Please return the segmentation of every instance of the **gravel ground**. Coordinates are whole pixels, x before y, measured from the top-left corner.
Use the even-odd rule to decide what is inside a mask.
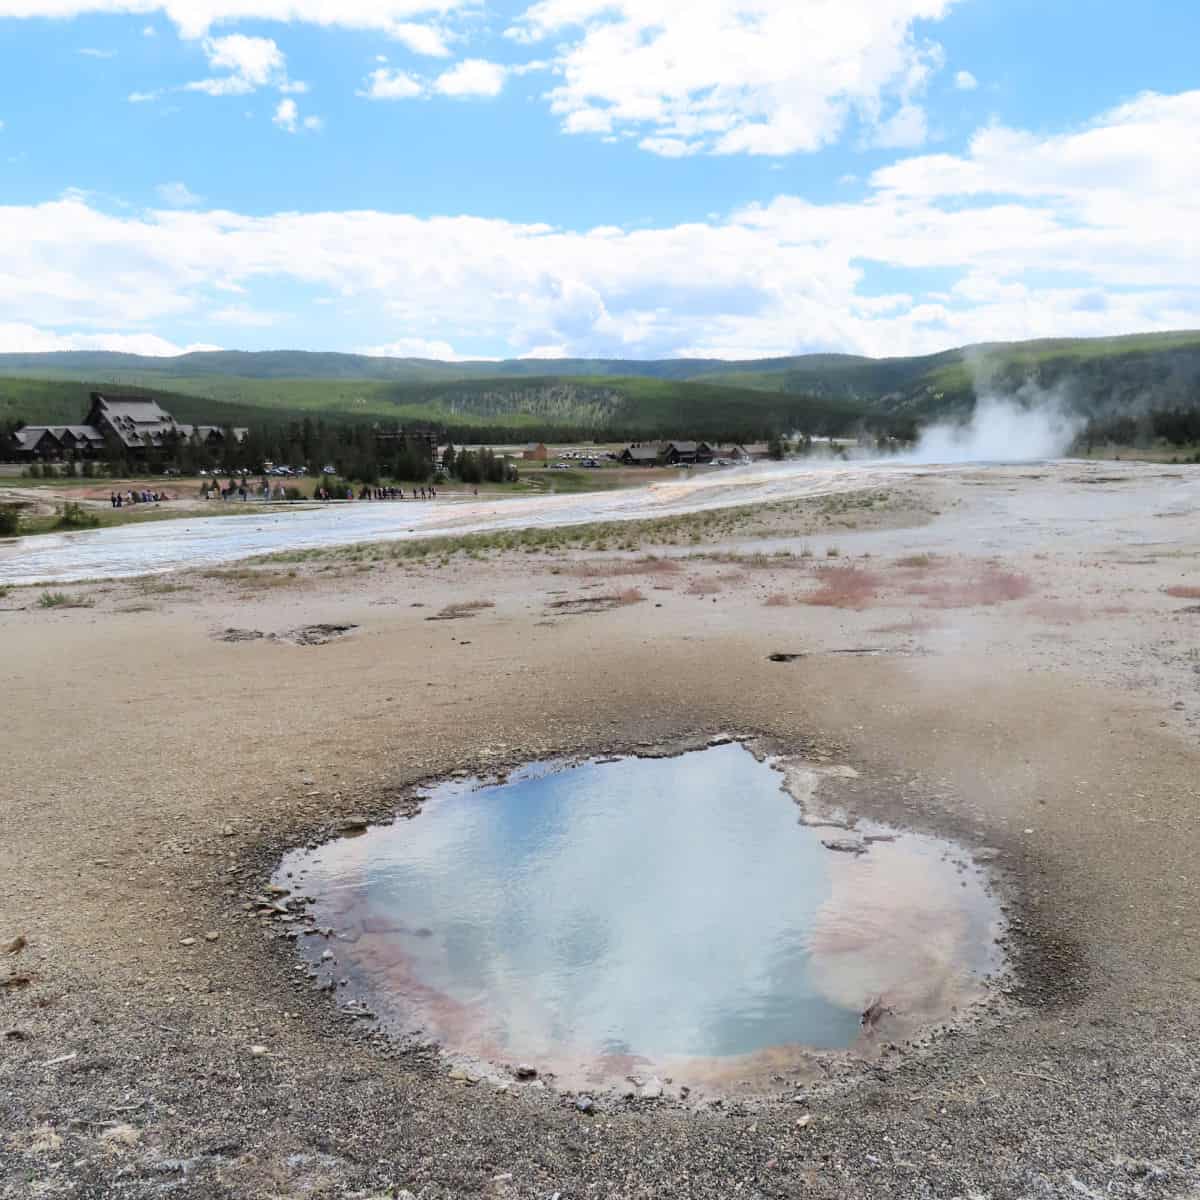
[[[1195,616],[1164,588],[1200,585],[1200,539],[1192,522],[1135,504],[1169,481],[1128,479],[1118,540],[1111,513],[1058,542],[1062,511],[1087,489],[1062,468],[1018,487],[1037,500],[1002,549],[970,542],[970,531],[1009,500],[1012,475],[926,481],[937,518],[915,531],[881,528],[839,534],[839,561],[692,560],[675,570],[613,557],[527,556],[438,564],[323,564],[272,580],[180,576],[173,592],[123,582],[71,589],[94,607],[39,610],[25,590],[4,598],[0,632],[7,696],[0,770],[0,1197],[447,1197],[1083,1197],[1200,1195],[1200,947],[1195,864],[1200,851]],[[286,939],[243,906],[264,886],[282,851],[352,818],[385,816],[420,779],[542,756],[656,745],[728,731],[754,732],[797,754],[859,769],[854,809],[987,848],[1012,918],[1013,990],[987,1014],[870,1064],[831,1059],[819,1085],[780,1078],[778,1095],[762,1104],[613,1101],[588,1114],[549,1088],[465,1084],[436,1055],[399,1052],[312,990]],[[878,577],[839,606],[796,603],[848,561]],[[637,588],[645,599],[563,615],[554,601]],[[987,571],[1027,580],[998,597],[971,590]],[[314,624],[356,627],[318,645],[290,635]],[[425,617],[484,598],[494,606],[433,623]],[[288,636],[222,641],[229,628]],[[915,547],[936,561],[905,565]]]

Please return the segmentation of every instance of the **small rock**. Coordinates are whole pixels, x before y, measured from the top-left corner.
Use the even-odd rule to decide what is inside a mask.
[[[14,955],[20,952],[27,947],[28,943],[25,935],[19,935],[3,946],[3,952],[8,955]]]
[[[363,832],[368,828],[368,823],[365,818],[359,817],[351,817],[340,820],[337,824],[338,831],[342,833],[356,833]]]
[[[657,1099],[662,1097],[663,1093],[663,1084],[656,1076],[641,1087],[640,1094],[642,1099]]]
[[[851,839],[822,839],[822,846],[830,851],[860,855],[867,852],[867,847],[863,842]]]
[[[536,1078],[538,1074],[538,1069],[528,1064],[519,1064],[515,1069],[516,1078],[523,1080],[527,1080]]]
[[[276,884],[269,884],[265,891],[270,895],[282,897],[290,894],[290,889]]]
[[[197,945],[197,939],[193,937],[187,937],[180,940],[180,945],[184,947],[191,947]]]
[[[209,931],[204,935],[206,941],[210,943],[215,942],[219,939],[219,931]]]
[[[235,833],[233,825],[225,824],[221,831],[223,837],[232,837]]]
[[[575,1101],[575,1108],[580,1112],[586,1114],[592,1113],[595,1109],[595,1104],[591,1097],[587,1096],[578,1096]]]
[[[333,950],[325,949],[321,956],[321,961],[328,961],[333,960],[334,956]]]
[[[255,1044],[249,1047],[249,1052],[252,1057],[261,1057],[269,1055],[269,1050],[267,1046]]]
[[[813,1120],[812,1114],[807,1114],[807,1113],[796,1120],[795,1124],[797,1128],[802,1129],[807,1127]]]

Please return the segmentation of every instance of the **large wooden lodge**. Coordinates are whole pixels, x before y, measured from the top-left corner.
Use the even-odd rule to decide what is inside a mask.
[[[151,397],[91,392],[89,410],[81,424],[60,426],[26,425],[13,435],[15,457],[22,461],[54,461],[68,458],[97,459],[117,454],[130,459],[145,458],[153,451],[188,442],[217,451],[231,434],[240,443],[247,435],[248,429],[179,423]]]

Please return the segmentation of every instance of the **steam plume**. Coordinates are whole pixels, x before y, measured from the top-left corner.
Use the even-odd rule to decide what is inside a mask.
[[[1062,457],[1083,426],[1085,419],[1070,410],[1060,391],[1047,392],[1033,384],[1026,384],[1011,395],[981,394],[971,418],[963,423],[943,422],[925,428],[908,459],[921,463],[998,462],[1029,461]]]

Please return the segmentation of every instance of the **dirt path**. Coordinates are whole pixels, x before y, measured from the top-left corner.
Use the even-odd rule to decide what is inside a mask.
[[[1200,536],[1191,513],[1162,516],[1150,482],[1080,486],[1053,472],[1015,484],[1009,475],[917,481],[937,518],[910,529],[779,521],[761,536],[796,546],[793,558],[667,547],[656,556],[565,553],[412,562],[378,553],[262,572],[248,568],[68,589],[93,607],[41,609],[27,588],[0,597],[0,648],[6,703],[0,758],[0,949],[19,934],[28,944],[0,960],[0,1196],[467,1196],[1057,1197],[1186,1195],[1198,1187],[1200,931],[1197,913],[1199,657]],[[792,1079],[780,1078],[778,1102],[751,1111],[731,1102],[694,1111],[643,1100],[584,1114],[551,1090],[463,1086],[432,1056],[398,1052],[311,990],[279,930],[246,909],[283,851],[348,817],[388,813],[405,785],[439,774],[562,753],[629,748],[728,731],[756,732],[795,752],[860,771],[853,807],[987,848],[1011,908],[1017,979],[1010,1009],[925,1044],[900,1048],[864,1072],[839,1065],[797,1105]],[[276,638],[222,641],[226,629],[284,633],[318,623],[356,627],[321,645]],[[1124,499],[1077,500],[1090,487],[1126,488]],[[999,549],[965,535],[994,527]]]

